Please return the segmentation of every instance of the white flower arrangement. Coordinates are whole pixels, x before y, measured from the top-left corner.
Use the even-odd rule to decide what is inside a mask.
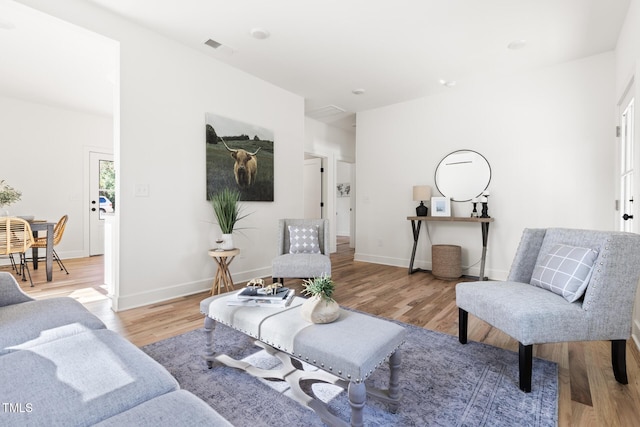
[[[7,206],[20,201],[22,193],[14,188],[7,184],[3,179],[0,183],[0,208]]]

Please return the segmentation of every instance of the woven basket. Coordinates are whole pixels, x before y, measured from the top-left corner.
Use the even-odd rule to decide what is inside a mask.
[[[461,263],[461,247],[454,245],[432,245],[432,273],[437,279],[451,280],[460,278],[462,274]]]

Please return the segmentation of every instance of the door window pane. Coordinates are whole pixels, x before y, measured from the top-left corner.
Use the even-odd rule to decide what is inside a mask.
[[[99,160],[99,203],[100,219],[104,219],[104,214],[115,212],[116,205],[115,184],[115,175],[114,162],[106,160]]]

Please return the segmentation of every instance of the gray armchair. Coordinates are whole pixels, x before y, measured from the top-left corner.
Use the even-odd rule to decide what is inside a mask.
[[[467,341],[467,323],[469,312],[519,341],[519,379],[521,391],[531,392],[532,344],[576,341],[611,340],[613,373],[618,383],[627,384],[626,361],[626,342],[631,333],[633,306],[640,273],[640,235],[629,233],[563,229],[547,229],[525,229],[514,259],[507,281],[492,281],[457,283],[456,288],[456,302],[459,308],[459,341],[464,345]]]
[[[273,282],[279,282],[284,283],[284,278],[312,278],[324,275],[331,276],[330,245],[329,221],[325,219],[280,219],[278,226],[278,242],[277,255],[272,262],[272,274]]]

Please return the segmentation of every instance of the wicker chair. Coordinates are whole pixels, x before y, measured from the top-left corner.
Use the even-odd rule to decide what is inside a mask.
[[[27,274],[32,287],[34,286],[31,277],[25,255],[26,251],[33,245],[34,240],[31,228],[28,222],[20,218],[10,217],[0,218],[0,255],[8,255],[19,254],[20,258],[20,272],[24,282]]]
[[[68,215],[63,215],[54,227],[53,246],[54,244],[53,252],[53,256],[59,267],[61,271],[64,270],[68,274],[69,274],[67,270],[62,261],[55,250],[55,246],[58,245],[62,238],[68,219]],[[34,248],[46,249],[47,245],[47,240],[46,235],[42,237],[36,237],[32,246]],[[44,257],[39,257],[39,259],[44,259]]]

